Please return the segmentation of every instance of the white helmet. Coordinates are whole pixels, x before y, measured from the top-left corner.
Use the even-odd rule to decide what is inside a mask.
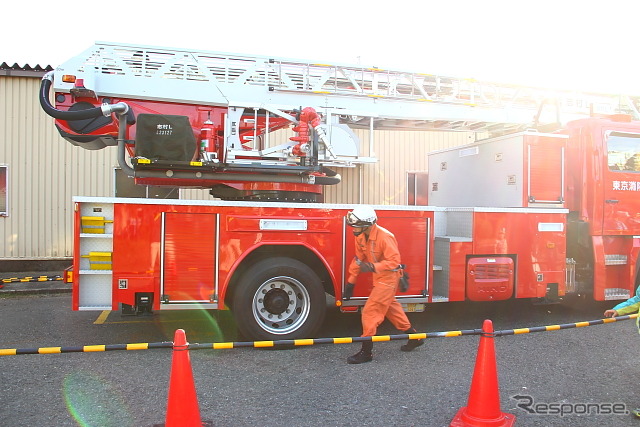
[[[362,205],[358,206],[346,215],[346,221],[349,226],[353,227],[362,228],[371,226],[377,222],[377,216],[375,211],[371,206]]]

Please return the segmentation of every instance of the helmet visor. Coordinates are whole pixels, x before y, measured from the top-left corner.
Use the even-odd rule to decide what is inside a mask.
[[[348,225],[352,227],[362,228],[370,226],[371,224],[370,222],[361,220],[357,217],[351,212],[350,212],[346,215],[346,219],[347,225]]]

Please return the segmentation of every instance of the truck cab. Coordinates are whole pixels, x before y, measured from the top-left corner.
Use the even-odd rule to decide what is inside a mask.
[[[594,300],[611,300],[631,297],[638,283],[638,251],[640,243],[640,124],[624,114],[579,120],[569,123],[565,132],[570,136],[567,147],[567,206],[570,211],[568,222],[568,257],[576,261],[576,281],[580,289],[593,290]]]

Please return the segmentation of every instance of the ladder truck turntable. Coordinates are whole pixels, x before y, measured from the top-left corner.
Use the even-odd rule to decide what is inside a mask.
[[[317,64],[298,60],[100,42],[48,73],[42,80],[39,101],[66,141],[91,151],[117,145],[118,166],[138,184],[209,189],[215,200],[199,201],[85,197],[74,197],[74,264],[66,275],[73,284],[73,310],[119,310],[131,314],[172,309],[231,309],[241,334],[257,339],[292,339],[314,335],[324,318],[328,293],[342,312],[359,311],[371,288],[371,275],[360,274],[353,298],[342,299],[348,264],[354,255],[354,241],[343,217],[354,206],[322,203],[322,186],[339,184],[341,177],[332,169],[377,161],[360,155],[360,141],[353,129],[385,130],[430,130],[487,132],[490,138],[429,154],[428,206],[375,206],[381,224],[395,234],[411,281],[408,291],[396,296],[407,311],[423,311],[428,303],[455,301],[493,301],[517,298],[552,301],[584,293],[599,301],[629,298],[638,284],[640,231],[640,124],[635,99],[604,94],[554,91],[441,76],[346,65]],[[269,134],[291,126],[294,134],[286,144],[273,145]]]

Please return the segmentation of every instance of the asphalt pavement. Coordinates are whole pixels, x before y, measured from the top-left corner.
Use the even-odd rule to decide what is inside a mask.
[[[346,365],[345,358],[359,349],[357,344],[305,346],[278,351],[263,349],[203,350],[190,352],[202,418],[216,425],[243,426],[352,426],[409,425],[446,426],[467,402],[478,349],[478,336],[427,339],[427,344],[410,353],[399,352],[400,342],[376,343],[374,362],[361,365]],[[516,426],[629,426],[640,425],[630,414],[614,414],[639,406],[637,356],[640,342],[633,320],[604,325],[495,338],[502,411],[516,416]],[[8,356],[0,357],[0,419],[5,426],[151,426],[164,420],[172,354],[171,350],[152,350]],[[0,292],[1,348],[22,348],[172,341],[176,328],[186,329],[188,342],[215,342],[238,341],[231,314],[204,310],[162,311],[150,316],[124,317],[115,311],[99,323],[100,312],[72,312],[68,286],[57,281],[8,283]],[[490,303],[464,303],[432,304],[425,313],[410,314],[413,325],[421,332],[474,329],[481,326],[483,319],[492,319],[496,330],[596,320],[611,303],[579,302],[573,305],[531,306],[526,300]],[[319,337],[357,336],[360,332],[359,315],[337,313],[335,308],[329,312]],[[5,274],[1,277],[39,277],[39,273]],[[385,322],[379,330],[380,335],[397,332]]]

